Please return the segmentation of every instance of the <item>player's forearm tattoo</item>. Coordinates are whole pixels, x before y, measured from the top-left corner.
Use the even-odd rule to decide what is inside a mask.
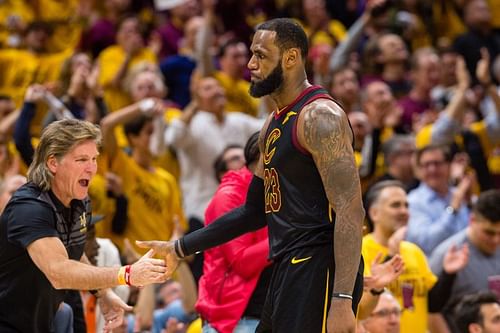
[[[360,258],[362,231],[364,212],[361,201],[361,193],[358,172],[355,164],[353,152],[351,145],[352,135],[345,113],[337,107],[315,104],[304,115],[304,140],[314,159],[322,179],[326,194],[336,214],[335,222],[334,241],[335,273],[334,292],[352,293]]]

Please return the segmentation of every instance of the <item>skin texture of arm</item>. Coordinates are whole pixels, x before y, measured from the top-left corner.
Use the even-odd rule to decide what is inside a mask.
[[[214,39],[214,35],[213,26],[215,18],[214,8],[215,2],[209,0],[203,2],[203,14],[204,22],[197,34],[196,39],[195,50],[197,61],[197,66],[196,70],[199,77],[211,76],[215,71],[212,56],[210,53],[210,47]]]
[[[111,161],[115,157],[118,147],[114,131],[115,127],[119,125],[124,124],[135,119],[144,112],[141,109],[140,105],[142,101],[140,101],[113,112],[104,117],[101,122],[101,127],[103,138],[103,148],[109,156]],[[154,99],[154,105],[151,110],[146,111],[150,115],[155,117],[158,116],[162,116],[162,109],[163,111],[162,102],[158,99]]]
[[[43,272],[54,288],[59,289],[91,290],[109,288],[118,285],[118,275],[119,267],[97,267],[88,265],[68,258],[67,252],[59,238],[55,237],[47,237],[36,240],[27,247],[28,253],[37,267]],[[131,284],[139,286],[152,283],[159,283],[165,281],[165,269],[163,260],[147,258],[147,257],[133,265],[131,269]]]
[[[110,161],[115,157],[118,146],[115,136],[114,130],[116,126],[131,120],[137,117],[141,112],[138,103],[135,103],[115,112],[108,114],[101,122],[101,127],[103,139],[103,147],[106,152],[110,157]]]
[[[336,214],[334,236],[335,278],[333,292],[338,293],[352,294],[360,261],[362,232],[362,224],[364,216],[364,210],[362,204],[360,182],[354,159],[352,144],[352,135],[346,115],[342,109],[332,101],[319,100],[310,104],[302,111],[298,121],[297,132],[299,142],[311,153],[322,179],[327,197]],[[355,332],[355,320],[351,308],[351,299],[333,298],[329,313],[327,326],[329,332]]]

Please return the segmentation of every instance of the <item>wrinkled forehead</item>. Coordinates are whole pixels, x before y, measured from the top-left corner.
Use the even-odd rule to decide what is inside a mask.
[[[95,156],[99,155],[98,146],[95,140],[91,139],[84,139],[73,144],[72,148],[63,156],[70,156],[68,155],[77,156]]]
[[[257,30],[255,34],[250,48],[252,52],[260,51],[269,52],[279,52],[279,48],[275,42],[277,35],[276,31],[264,30]]]

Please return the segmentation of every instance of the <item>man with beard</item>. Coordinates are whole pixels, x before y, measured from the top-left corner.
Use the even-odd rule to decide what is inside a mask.
[[[226,95],[224,90],[215,78],[205,77],[196,82],[192,101],[183,111],[182,115],[177,119],[173,119],[165,131],[165,143],[176,151],[181,171],[180,182],[183,198],[184,211],[189,223],[189,231],[193,231],[203,227],[205,210],[209,202],[216,191],[218,184],[213,174],[213,166],[218,156],[227,146],[236,145],[243,146],[251,135],[261,129],[264,120],[255,118],[239,112],[226,112]],[[203,263],[200,255],[196,257],[190,266],[196,281],[201,277]]]
[[[362,280],[361,239],[364,214],[359,179],[353,155],[352,140],[353,135],[344,112],[323,89],[308,83],[304,67],[308,50],[307,38],[303,30],[295,21],[288,19],[275,19],[261,24],[254,35],[251,50],[253,54],[248,65],[252,75],[250,94],[255,97],[270,96],[278,107],[267,119],[260,136],[260,159],[248,191],[245,204],[231,211],[208,226],[173,242],[139,242],[140,246],[153,248],[155,252],[167,256],[167,275],[173,272],[179,259],[196,252],[221,244],[242,234],[269,225],[270,257],[275,264],[262,316],[256,332],[355,332],[355,312],[361,294]]]

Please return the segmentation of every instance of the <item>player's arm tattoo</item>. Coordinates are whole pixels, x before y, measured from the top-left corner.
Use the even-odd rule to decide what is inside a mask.
[[[299,133],[299,139],[311,153],[321,176],[327,197],[335,213],[334,249],[335,265],[335,279],[333,292],[346,293],[352,293],[359,265],[361,248],[362,230],[364,215],[358,171],[355,163],[352,145],[352,133],[346,115],[343,110],[332,102],[319,101],[306,107],[304,114],[302,129]]]

